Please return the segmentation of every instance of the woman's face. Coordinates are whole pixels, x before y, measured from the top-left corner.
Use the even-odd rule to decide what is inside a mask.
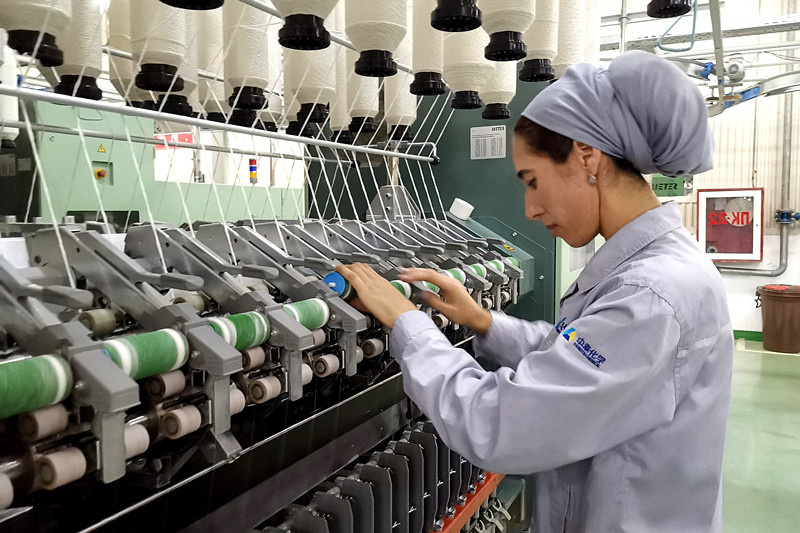
[[[525,209],[527,218],[542,222],[554,237],[560,237],[573,247],[580,247],[589,243],[599,232],[599,196],[596,184],[589,183],[589,174],[582,160],[580,150],[574,147],[565,163],[556,163],[547,156],[534,153],[522,138],[515,136],[513,145],[512,154],[518,177],[525,189]]]

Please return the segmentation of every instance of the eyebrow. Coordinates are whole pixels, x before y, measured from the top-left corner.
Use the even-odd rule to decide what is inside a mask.
[[[524,180],[526,175],[532,173],[532,171],[530,170],[525,170],[525,169],[517,172],[517,176],[520,180]]]

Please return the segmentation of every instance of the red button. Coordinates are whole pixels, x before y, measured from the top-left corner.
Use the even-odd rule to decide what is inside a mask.
[[[106,177],[107,173],[107,171],[103,169],[98,169],[95,171],[95,175],[97,179],[102,179]]]

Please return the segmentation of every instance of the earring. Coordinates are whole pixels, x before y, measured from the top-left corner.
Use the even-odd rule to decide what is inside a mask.
[[[588,180],[589,183],[593,185],[597,183],[597,178],[593,175],[589,175]]]

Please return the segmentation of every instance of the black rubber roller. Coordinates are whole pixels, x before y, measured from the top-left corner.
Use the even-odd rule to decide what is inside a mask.
[[[647,7],[647,15],[653,18],[670,18],[682,16],[691,11],[692,5],[692,0],[652,0]]]
[[[450,105],[454,109],[464,110],[477,109],[483,107],[483,103],[477,91],[459,91],[455,93]]]
[[[349,131],[350,131],[356,134],[361,133],[373,133],[377,131],[377,125],[372,117],[353,117],[348,127]]]
[[[549,81],[555,79],[555,72],[550,60],[546,59],[532,59],[524,62],[522,68],[519,73],[519,80],[525,82],[536,82]]]
[[[482,21],[480,9],[477,6],[475,0],[437,0],[438,7],[432,12],[431,19],[431,23],[432,27],[438,30],[446,32],[463,32],[472,30],[481,26]]]
[[[491,34],[489,43],[485,48],[485,58],[492,61],[518,61],[525,58],[527,54],[527,47],[522,38],[522,34],[518,32],[508,31],[504,31]]]
[[[60,83],[54,88],[54,92],[59,94],[72,96],[73,94],[78,97],[93,100],[102,100],[102,90],[98,87],[96,78],[87,76],[67,75],[63,75],[60,79]]]
[[[307,14],[296,14],[288,16],[284,19],[284,25],[279,32],[279,43],[284,47],[297,50],[318,50],[327,48],[331,44],[330,35],[324,26],[323,19],[313,15]]]
[[[355,64],[355,70],[356,74],[367,77],[388,77],[397,74],[397,65],[392,56],[391,52],[383,50],[365,50],[360,53],[360,57]]]
[[[140,71],[135,78],[135,83],[136,87],[145,90],[161,92],[178,92],[184,89],[184,80],[177,75],[177,67],[172,65],[148,63],[141,65]]]
[[[410,86],[410,93],[419,96],[428,96],[444,94],[447,90],[446,84],[444,82],[441,73],[431,72],[419,72],[414,75],[414,80]]]
[[[218,8],[222,6],[225,0],[159,0],[163,3],[170,6],[183,9],[192,10],[209,10]]]
[[[263,89],[251,86],[236,87],[228,100],[229,105],[238,109],[259,110],[264,108],[267,102],[267,98]]]
[[[498,103],[494,103],[492,104],[487,104],[485,108],[482,113],[482,118],[488,120],[505,120],[511,118],[511,114],[506,104]]]
[[[23,55],[33,56],[38,59],[42,66],[49,67],[54,67],[61,66],[64,61],[63,51],[57,47],[55,37],[48,33],[43,33],[38,48],[36,46],[40,33],[32,30],[13,30],[8,32],[8,45]],[[36,51],[35,57],[34,50]]]

